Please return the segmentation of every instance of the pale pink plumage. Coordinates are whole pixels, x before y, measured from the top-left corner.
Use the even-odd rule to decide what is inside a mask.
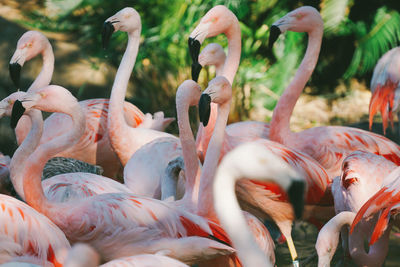
[[[49,86],[42,89],[35,94],[28,94],[22,101],[24,107],[28,109],[35,108],[52,112],[64,112],[72,117],[74,130],[55,139],[43,146],[39,146],[28,158],[22,174],[24,178],[24,190],[27,203],[53,220],[53,222],[61,228],[72,242],[88,242],[108,260],[124,256],[141,253],[153,253],[163,248],[155,246],[160,238],[177,238],[195,235],[206,237],[217,234],[217,238],[224,237],[219,227],[213,223],[203,218],[188,212],[177,203],[168,203],[146,197],[138,197],[132,194],[116,193],[104,194],[77,200],[62,203],[50,202],[43,193],[40,181],[40,174],[45,163],[52,155],[61,151],[75,142],[84,131],[83,123],[84,117],[75,98],[64,88],[57,86]],[[212,258],[217,255],[224,255],[232,253],[232,248],[222,245],[211,253],[213,255],[205,255]]]
[[[92,164],[96,164],[102,166],[104,170],[104,174],[111,177],[115,176],[120,168],[120,164],[118,158],[112,150],[107,130],[107,120],[109,99],[88,99],[80,102],[86,115],[87,127],[85,133],[77,144],[72,148],[56,156],[75,158]],[[42,34],[36,31],[28,31],[18,40],[17,48],[9,64],[17,63],[22,66],[27,61],[41,54],[43,58],[43,66],[40,73],[32,84],[28,89],[29,92],[34,92],[50,83],[54,68],[54,57],[51,45],[47,38]],[[153,121],[151,117],[147,118],[139,109],[129,102],[123,102],[124,117],[128,125],[132,127],[138,127],[143,121],[149,127],[155,127],[158,131],[164,129],[169,123],[165,125],[160,125],[159,120],[164,121],[163,116]],[[54,114],[47,119],[45,123],[45,129],[42,143],[47,142],[53,138],[68,130],[71,124],[70,120],[65,116],[61,114]],[[29,123],[24,117],[19,123],[16,129],[17,140],[19,144],[21,143],[29,131],[30,127]]]
[[[385,137],[355,128],[335,126],[317,127],[305,130],[301,132],[290,132],[290,117],[298,98],[303,90],[306,83],[309,79],[316,65],[320,49],[323,32],[323,22],[319,13],[315,8],[309,7],[301,7],[289,13],[272,25],[279,28],[280,32],[290,31],[301,32],[307,32],[309,36],[309,41],[306,53],[293,79],[279,100],[274,110],[270,130],[270,139],[307,154],[319,162],[327,171],[331,179],[339,175],[341,163],[345,157],[353,151],[358,150],[362,150],[381,155],[397,164],[400,164],[400,147]]]
[[[45,265],[50,263],[60,267],[65,258],[62,252],[65,249],[69,249],[70,245],[63,232],[52,222],[46,217],[26,204],[14,198],[4,195],[0,195],[0,263],[4,263],[8,261],[18,261],[18,260],[31,262],[32,261],[37,264]]]
[[[137,11],[132,8],[124,8],[111,17],[107,19],[105,23],[111,23],[116,31],[123,31],[128,33],[128,42],[126,50],[119,66],[113,86],[110,99],[110,109],[107,128],[112,146],[124,167],[124,182],[135,192],[145,196],[156,197],[160,198],[160,181],[164,171],[169,161],[180,155],[180,146],[179,139],[170,134],[150,129],[134,128],[127,124],[123,117],[123,112],[121,106],[125,97],[129,79],[133,69],[138,52],[140,39],[141,27],[141,23],[140,16]],[[158,148],[159,142],[162,142],[165,149]],[[161,138],[169,138],[170,144],[165,144],[166,140]],[[135,153],[143,149],[137,156]],[[136,175],[137,170],[141,176]]]
[[[393,127],[393,113],[399,113],[400,96],[399,94],[400,86],[400,47],[397,47],[390,50],[383,55],[375,66],[370,86],[372,95],[369,106],[369,126],[371,130],[374,116],[379,110],[381,113],[384,133],[386,133],[386,129],[388,125],[388,119]]]

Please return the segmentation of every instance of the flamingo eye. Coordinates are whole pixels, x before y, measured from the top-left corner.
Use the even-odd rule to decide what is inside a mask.
[[[10,98],[7,102],[9,103],[7,104],[11,104],[9,105],[13,104],[13,102]]]
[[[346,190],[350,185],[358,183],[358,178],[354,177],[352,178],[346,178],[343,182],[343,186]]]
[[[27,46],[29,48],[31,48],[33,46],[32,43],[28,43]]]
[[[45,98],[47,94],[43,92],[39,93],[42,98]]]

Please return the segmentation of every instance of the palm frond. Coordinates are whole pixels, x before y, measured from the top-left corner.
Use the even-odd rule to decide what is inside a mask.
[[[363,74],[372,69],[378,60],[385,52],[398,45],[400,38],[400,14],[396,11],[387,11],[384,7],[377,10],[372,26],[368,33],[357,40],[354,54],[350,65],[343,77],[347,79],[357,74]]]
[[[322,10],[320,12],[324,22],[324,30],[326,34],[335,33],[338,29],[342,22],[348,17],[349,11],[349,0],[323,0],[320,5]]]

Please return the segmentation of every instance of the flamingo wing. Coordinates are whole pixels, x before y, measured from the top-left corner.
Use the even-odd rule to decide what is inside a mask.
[[[23,255],[32,256],[40,260],[42,264],[50,262],[59,267],[64,260],[62,253],[64,249],[69,249],[70,245],[63,232],[52,222],[49,219],[26,204],[14,198],[4,195],[0,195],[0,248],[2,257],[6,252],[11,258]],[[12,242],[15,246],[9,246]]]

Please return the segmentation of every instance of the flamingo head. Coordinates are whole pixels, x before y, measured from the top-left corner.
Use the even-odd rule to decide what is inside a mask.
[[[140,35],[141,27],[141,21],[139,13],[135,9],[130,7],[126,7],[118,12],[114,15],[110,17],[104,22],[102,32],[102,38],[103,48],[107,48],[112,34],[117,31],[123,31],[129,33],[139,32]]]
[[[10,61],[9,66],[9,70],[11,78],[15,86],[19,89],[20,83],[19,85],[20,79],[20,72],[22,67],[26,61],[28,61],[44,51],[46,47],[50,46],[48,39],[41,33],[37,31],[26,31],[17,42],[17,47]]]
[[[217,43],[210,43],[204,48],[202,50],[199,56],[198,55],[198,60],[199,64],[203,66],[212,65],[219,65],[224,63],[226,58],[226,56],[222,46]]]
[[[211,107],[210,108],[211,102],[215,103],[219,105],[223,105],[230,102],[232,97],[232,88],[230,83],[225,77],[221,76],[217,76],[209,82],[208,87],[204,91],[201,96],[199,102],[199,114],[200,120],[204,126],[207,126],[209,120]]]
[[[323,21],[321,16],[319,12],[314,8],[310,6],[304,6],[294,10],[290,12],[280,19],[273,23],[270,29],[269,44],[269,48],[272,48],[273,44],[278,38],[280,34],[287,31],[302,32],[306,32],[310,33],[315,30],[323,31]]]
[[[0,102],[0,118],[4,117],[5,116],[11,116],[13,106],[15,101],[21,98],[27,93],[23,91],[18,91],[11,94],[2,100]]]
[[[192,80],[185,80],[178,88],[176,94],[176,102],[178,107],[178,103],[188,103],[190,107],[191,106],[194,106],[198,104],[201,94],[201,89],[199,85],[195,82]]]
[[[51,85],[44,87],[33,93],[28,93],[20,99],[22,103],[23,108],[27,110],[34,108],[44,111],[51,112],[60,112],[60,108],[65,107],[69,107],[70,109],[77,108],[79,105],[76,98],[72,95],[70,91],[60,86],[55,85]],[[65,108],[62,109],[65,110]]]
[[[198,61],[198,57],[200,52],[200,47],[206,38],[216,36],[222,33],[229,35],[232,24],[238,24],[238,21],[235,15],[226,7],[222,5],[218,5],[209,10],[203,17],[200,22],[190,35],[188,40],[189,48],[189,52],[191,56],[193,62],[192,67],[192,77],[196,82],[201,69],[201,66]]]

